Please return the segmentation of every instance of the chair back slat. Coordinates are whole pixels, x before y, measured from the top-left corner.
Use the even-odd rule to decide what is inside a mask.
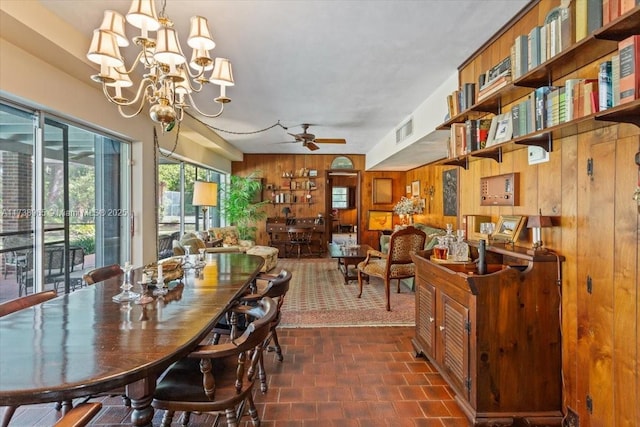
[[[58,295],[54,289],[24,296],[0,303],[0,317],[13,313],[22,309],[30,307],[41,303],[56,297]]]
[[[112,264],[112,265],[101,267],[99,267],[89,271],[83,275],[83,280],[89,285],[90,285],[124,274],[119,264]]]

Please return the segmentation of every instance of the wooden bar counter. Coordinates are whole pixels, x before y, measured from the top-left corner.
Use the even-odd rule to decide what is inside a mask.
[[[258,273],[264,261],[261,257],[236,253],[209,254],[208,260],[216,265],[215,276],[203,280],[187,276],[183,283],[172,285],[168,294],[145,305],[112,302],[112,297],[120,292],[122,277],[111,279],[0,318],[0,405],[9,406],[48,402],[60,402],[127,385],[127,395],[132,399],[132,425],[151,425],[154,410],[150,405],[158,376],[172,363],[187,355],[208,333],[231,304],[247,287]],[[141,279],[141,269],[134,271],[133,284]],[[139,285],[132,290],[139,292]]]

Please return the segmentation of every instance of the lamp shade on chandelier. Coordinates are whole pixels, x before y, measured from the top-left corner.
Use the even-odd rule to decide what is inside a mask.
[[[163,130],[170,130],[175,124],[183,119],[185,110],[191,108],[206,117],[217,117],[222,114],[225,104],[232,100],[226,96],[226,87],[234,85],[231,62],[225,58],[211,58],[209,51],[215,47],[206,18],[201,16],[192,16],[187,44],[192,50],[189,61],[184,55],[172,22],[165,14],[166,0],[158,17],[153,0],[133,0],[126,18],[116,11],[106,10],[100,27],[94,30],[87,58],[100,66],[99,74],[91,76],[92,80],[102,84],[104,94],[109,101],[117,105],[122,117],[130,118],[140,114],[146,103],[150,104],[149,112],[151,119],[164,125]],[[221,94],[213,100],[221,105],[216,113],[208,114],[200,110],[193,100],[192,93],[201,91],[210,84],[219,85]],[[140,50],[134,62],[128,69],[119,49],[129,46],[130,42],[126,35],[126,22],[139,30],[140,34],[131,40]],[[139,63],[144,67],[133,99],[126,98],[122,89],[132,87],[134,74]],[[155,32],[155,38],[151,37],[150,32]],[[122,107],[130,107],[128,112]]]

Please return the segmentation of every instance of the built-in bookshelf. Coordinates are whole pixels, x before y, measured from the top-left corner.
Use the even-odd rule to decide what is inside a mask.
[[[590,35],[575,43],[538,66],[528,71],[499,90],[447,120],[436,129],[441,130],[449,130],[454,123],[464,123],[469,120],[476,120],[492,115],[497,115],[503,113],[503,108],[531,94],[533,90],[544,86],[563,83],[563,79],[580,69],[604,57],[615,54],[618,49],[618,42],[638,33],[640,26],[640,5],[607,24]],[[613,122],[631,123],[640,127],[640,99],[560,123],[513,138],[508,141],[497,144],[462,155],[440,160],[436,164],[461,166],[466,169],[470,161],[489,158],[501,163],[503,154],[533,145],[541,147],[547,151],[551,152],[553,140],[610,125]]]

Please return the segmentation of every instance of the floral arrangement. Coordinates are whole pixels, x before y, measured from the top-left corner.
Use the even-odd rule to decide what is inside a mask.
[[[394,212],[399,215],[410,215],[419,214],[423,211],[421,203],[418,198],[408,198],[403,196],[399,202],[394,206]]]

